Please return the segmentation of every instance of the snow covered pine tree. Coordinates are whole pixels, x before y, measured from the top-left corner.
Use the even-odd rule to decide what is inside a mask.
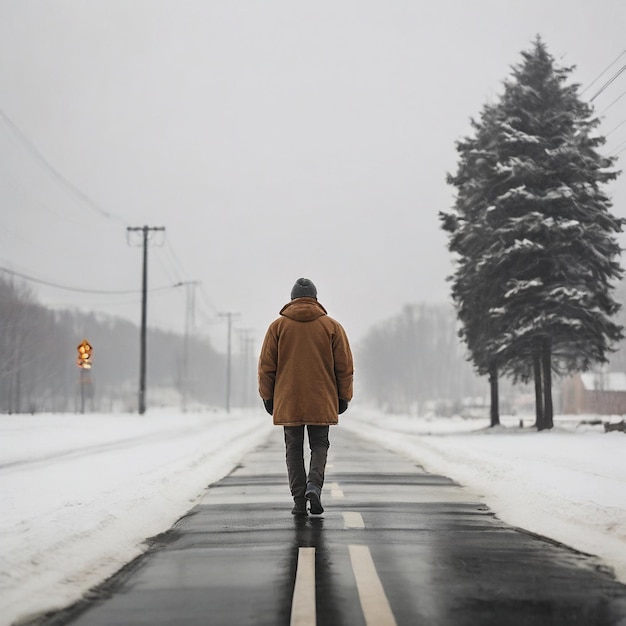
[[[626,221],[610,214],[611,201],[601,187],[617,176],[613,158],[600,156],[598,149],[606,140],[593,132],[599,123],[590,106],[579,99],[578,85],[566,83],[573,68],[558,67],[539,36],[504,85],[504,92],[495,104],[484,106],[479,121],[472,121],[474,135],[456,143],[459,156],[457,173],[447,179],[458,190],[453,210],[439,213],[443,229],[449,233],[449,250],[458,255],[452,281],[452,293],[470,356],[480,374],[489,373],[493,382],[500,373],[525,381],[535,378],[538,429],[553,427],[551,372],[565,373],[586,370],[595,362],[605,362],[607,354],[622,336],[622,328],[611,319],[620,308],[612,296],[614,281],[621,276],[620,251],[616,236]],[[497,414],[492,391],[492,425]]]

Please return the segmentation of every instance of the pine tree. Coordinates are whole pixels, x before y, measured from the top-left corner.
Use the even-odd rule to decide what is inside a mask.
[[[461,255],[453,280],[453,292],[472,358],[481,372],[487,363],[496,363],[500,371],[526,381],[535,376],[538,393],[538,428],[552,427],[551,370],[563,373],[588,369],[593,362],[604,362],[612,344],[622,336],[622,328],[611,319],[619,307],[612,297],[613,281],[622,274],[618,260],[620,249],[615,237],[625,222],[609,214],[611,203],[601,187],[617,176],[612,159],[602,157],[597,150],[605,140],[592,134],[599,122],[592,115],[592,109],[578,98],[578,86],[566,84],[572,69],[557,67],[539,37],[530,51],[522,53],[523,61],[515,67],[498,103],[484,108],[474,137],[458,143],[459,163],[457,174],[447,179],[458,189],[454,212],[442,214],[443,228],[450,232],[449,249]]]
[[[461,156],[457,176],[448,176],[448,182],[459,189],[454,213],[440,213],[444,229],[450,233],[449,249],[458,256],[457,268],[452,280],[452,294],[462,326],[459,333],[467,345],[473,362],[479,374],[489,376],[491,388],[491,426],[499,424],[498,391],[498,358],[485,349],[490,335],[494,330],[489,314],[490,303],[497,298],[493,283],[484,280],[480,262],[490,239],[490,227],[486,218],[489,206],[491,180],[483,174],[495,165],[493,123],[495,111],[489,107],[484,107],[480,122],[471,121],[476,135],[457,143],[457,150]]]

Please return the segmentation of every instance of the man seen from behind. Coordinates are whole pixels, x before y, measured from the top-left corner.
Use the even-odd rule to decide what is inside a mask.
[[[291,513],[302,516],[307,515],[306,501],[309,501],[311,514],[322,514],[321,494],[324,479],[329,439],[329,426],[338,423],[338,415],[346,410],[353,394],[353,360],[347,336],[342,326],[328,315],[324,307],[318,302],[316,286],[309,279],[299,278],[293,287],[290,302],[281,309],[280,316],[268,328],[260,354],[258,368],[259,392],[267,412],[273,415],[273,424],[283,426],[290,491],[295,504]],[[305,426],[307,431],[311,457],[308,475],[305,467],[303,451]]]

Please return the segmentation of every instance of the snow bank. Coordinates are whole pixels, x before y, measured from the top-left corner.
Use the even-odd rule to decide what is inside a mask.
[[[144,540],[166,530],[200,498],[208,485],[226,475],[250,448],[256,447],[269,433],[272,422],[259,413],[183,414],[151,411],[145,415],[68,415],[0,416],[0,490],[3,508],[0,524],[0,624],[10,624],[18,617],[65,606],[76,600],[87,590],[108,577],[145,550]]]

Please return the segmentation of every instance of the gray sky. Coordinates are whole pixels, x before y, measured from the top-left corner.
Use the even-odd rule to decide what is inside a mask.
[[[237,327],[254,329],[258,342],[285,302],[295,279],[305,275],[317,284],[320,300],[356,342],[371,326],[397,313],[406,302],[445,302],[450,260],[436,214],[453,203],[453,190],[445,184],[445,173],[456,168],[454,142],[469,131],[469,120],[498,92],[511,67],[539,33],[559,63],[578,66],[572,77],[585,88],[626,49],[626,4],[621,0],[413,0],[341,0],[305,2],[294,0],[0,0],[0,108],[6,117],[0,117],[0,265],[53,283],[95,290],[139,290],[142,252],[127,242],[126,226],[166,226],[150,250],[150,287],[166,287],[180,281],[198,281],[196,325],[221,349],[226,327],[217,312],[238,312]],[[140,321],[140,294],[94,295],[32,285],[42,302],[53,306],[90,308]],[[607,154],[623,149],[626,131],[626,97],[612,104],[626,90],[626,72],[595,101],[597,113],[604,112],[601,132],[608,135]],[[149,324],[183,332],[186,292],[180,288],[150,294]],[[612,186],[616,214],[626,216],[626,179]],[[625,53],[585,95],[589,98],[626,60]]]

